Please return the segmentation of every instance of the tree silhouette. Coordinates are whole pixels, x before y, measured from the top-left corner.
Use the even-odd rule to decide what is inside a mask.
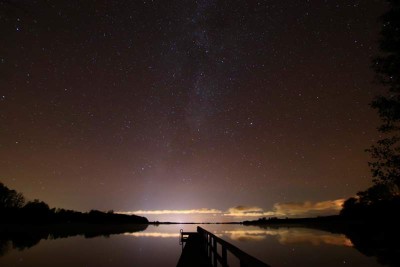
[[[32,222],[48,222],[51,218],[54,213],[50,209],[48,205],[44,202],[37,199],[35,199],[35,200],[27,202],[23,208],[22,209],[22,217],[26,220]]]
[[[22,194],[15,191],[16,190],[11,190],[5,186],[1,183],[0,184],[0,209],[20,208],[24,205],[25,201],[25,200]]]
[[[20,223],[29,224],[41,224],[45,223],[49,224],[59,223],[63,224],[78,223],[112,224],[148,224],[149,222],[147,218],[135,215],[131,215],[115,213],[112,209],[107,212],[92,210],[89,213],[55,208],[50,209],[49,205],[46,203],[37,199],[25,203],[25,200],[22,194],[8,188],[0,182],[0,226],[5,223],[8,224],[16,224]],[[1,233],[1,226],[0,228],[0,235]]]
[[[48,213],[50,210],[49,205],[44,202],[37,199],[30,201],[23,207],[25,210],[30,210],[38,214]]]
[[[387,0],[390,9],[380,18],[382,25],[380,44],[380,55],[373,60],[372,66],[376,74],[377,80],[387,91],[383,94],[375,98],[370,104],[372,108],[376,109],[382,122],[378,129],[383,138],[379,140],[367,150],[371,154],[372,161],[368,163],[370,167],[373,178],[373,186],[364,191],[357,193],[357,198],[350,198],[344,202],[343,207],[340,213],[344,217],[362,218],[370,220],[374,220],[380,217],[393,217],[395,213],[400,207],[400,0]]]
[[[386,186],[391,192],[391,196],[395,196],[399,195],[400,181],[400,0],[388,0],[390,8],[381,18],[382,24],[380,47],[381,55],[374,59],[373,64],[373,68],[377,75],[377,79],[388,91],[383,95],[378,96],[370,105],[377,110],[383,124],[377,129],[382,133],[383,138],[366,150],[370,152],[373,161],[369,162],[375,185],[382,184]]]

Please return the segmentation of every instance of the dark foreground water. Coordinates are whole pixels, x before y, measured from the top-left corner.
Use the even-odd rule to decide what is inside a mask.
[[[183,248],[179,245],[179,230],[190,231],[195,231],[198,225],[164,225],[156,226],[150,225],[142,231],[87,238],[83,236],[76,236],[61,238],[48,237],[37,242],[30,237],[19,236],[13,240],[0,240],[0,267],[29,266],[87,267],[94,266],[176,266]],[[320,230],[297,227],[268,227],[262,228],[255,226],[231,225],[200,225],[205,229],[232,243],[246,252],[274,267],[285,266],[290,267],[313,266],[384,266],[373,253],[361,253],[353,243],[346,235],[338,233],[332,233]],[[235,261],[231,261],[232,266],[238,265]]]

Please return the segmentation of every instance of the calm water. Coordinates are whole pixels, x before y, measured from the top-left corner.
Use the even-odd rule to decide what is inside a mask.
[[[38,244],[21,250],[14,248],[11,242],[3,242],[0,246],[0,266],[4,267],[23,266],[57,266],[61,267],[68,266],[84,267],[95,266],[176,266],[182,250],[179,244],[179,230],[190,231],[195,231],[197,225],[165,225],[155,226],[149,225],[145,231],[90,238],[79,236],[65,238],[41,240]],[[352,241],[342,234],[333,234],[325,231],[303,228],[261,228],[254,226],[230,225],[201,225],[201,226],[237,246],[243,250],[272,266],[288,266],[292,267],[311,266],[381,266],[375,257],[367,257],[354,248]]]

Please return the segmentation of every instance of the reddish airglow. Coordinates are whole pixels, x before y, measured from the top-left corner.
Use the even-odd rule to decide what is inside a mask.
[[[154,220],[197,221],[201,220],[224,221],[273,216],[319,215],[337,213],[341,203],[330,200],[344,199],[368,187],[372,180],[368,166],[369,156],[365,151],[377,137],[378,115],[368,105],[381,88],[372,82],[374,74],[370,67],[370,59],[377,54],[380,24],[377,19],[385,10],[385,1],[359,1],[355,4],[338,4],[334,1],[238,1],[86,1],[79,1],[12,1],[0,1],[0,30],[2,37],[0,61],[0,179],[5,185],[22,193],[29,199],[41,199],[53,207],[83,211],[98,210],[132,211]]]

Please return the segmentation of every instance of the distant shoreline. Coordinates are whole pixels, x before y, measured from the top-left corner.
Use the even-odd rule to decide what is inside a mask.
[[[144,223],[132,222],[109,222],[105,221],[77,222],[20,222],[14,223],[4,222],[0,222],[0,233],[5,232],[5,229],[38,229],[42,228],[53,229],[59,229],[63,227],[67,229],[86,228],[104,229],[121,228],[139,228],[136,226],[163,225],[205,225],[209,224],[234,225],[257,226],[293,226],[297,225],[302,226],[306,225],[310,226],[355,225],[369,225],[373,224],[386,225],[397,224],[400,220],[394,220],[386,221],[381,218],[370,220],[359,218],[347,218],[340,215],[333,215],[331,216],[310,217],[300,218],[279,218],[275,217],[271,218],[261,218],[257,220],[234,222],[186,222],[152,221]]]
[[[149,224],[154,225],[166,225],[183,224],[243,224],[243,222],[160,222],[156,221],[154,222],[149,222]]]

